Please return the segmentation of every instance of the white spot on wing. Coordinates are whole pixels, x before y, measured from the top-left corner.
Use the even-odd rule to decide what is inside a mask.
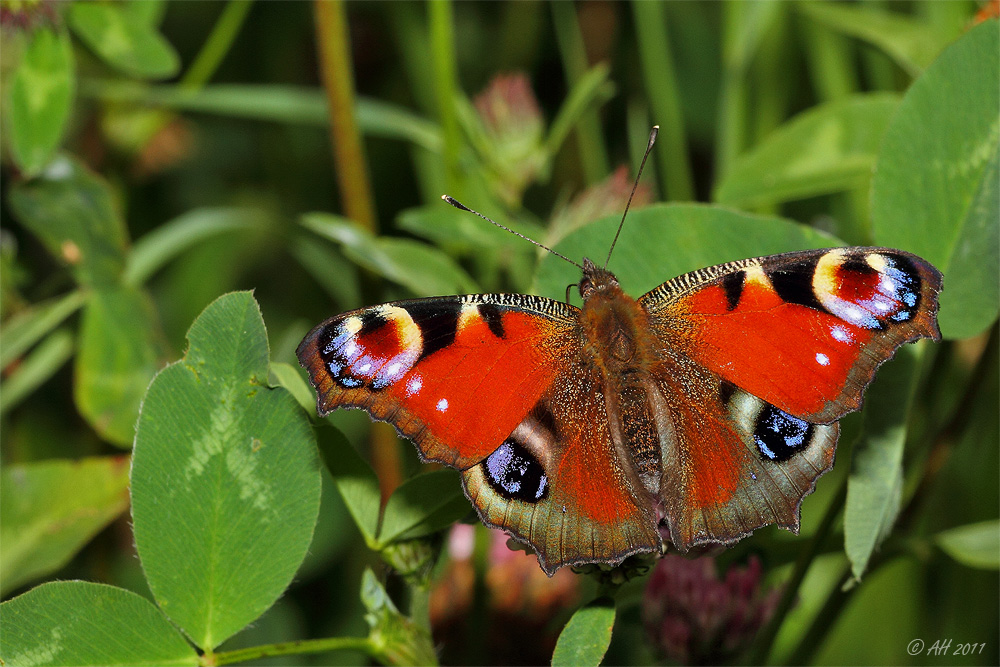
[[[825,366],[829,365],[830,361],[828,356],[822,353],[816,353],[816,361],[821,365]]]
[[[447,399],[443,398],[438,401],[436,408],[439,412],[445,412],[448,408],[448,403]]]
[[[407,395],[411,396],[416,393],[419,392],[422,386],[422,378],[418,375],[413,376],[407,384]]]
[[[831,329],[831,334],[834,339],[838,341],[847,343],[852,342],[853,338],[851,334],[846,328],[839,326],[833,326]]]

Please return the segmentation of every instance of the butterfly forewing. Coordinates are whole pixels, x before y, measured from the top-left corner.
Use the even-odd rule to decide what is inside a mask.
[[[403,435],[414,440],[423,458],[465,470],[493,452],[542,396],[572,353],[575,308],[546,299],[520,295],[471,295],[395,302],[338,315],[315,328],[301,343],[296,353],[318,393],[318,411],[323,415],[339,407],[363,408],[376,419],[392,422]]]
[[[650,315],[650,323],[665,347],[678,351],[730,382],[790,414],[812,422],[828,423],[859,407],[864,387],[870,382],[878,365],[891,357],[897,346],[921,337],[940,338],[935,319],[942,276],[921,258],[901,251],[879,248],[836,248],[745,260],[703,269],[668,281],[638,300]]]

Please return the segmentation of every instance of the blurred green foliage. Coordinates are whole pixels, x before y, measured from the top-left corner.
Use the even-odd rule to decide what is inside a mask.
[[[293,353],[311,326],[337,312],[397,298],[478,291],[531,291],[561,299],[576,270],[518,238],[439,201],[444,192],[574,259],[606,253],[653,123],[662,130],[610,266],[634,295],[684,271],[743,257],[847,243],[888,245],[920,253],[945,273],[940,322],[945,342],[905,349],[868,390],[868,409],[844,419],[837,465],[805,502],[800,536],[765,528],[715,559],[721,572],[759,556],[778,609],[751,646],[726,647],[750,662],[838,664],[996,664],[1000,659],[1000,523],[997,312],[1000,305],[998,23],[972,1],[882,2],[495,3],[337,2],[324,7],[347,21],[340,37],[311,3],[3,0],[0,4],[0,158],[0,458],[0,564],[5,664],[220,664],[256,659],[272,664],[418,664],[651,663],[663,659],[643,624],[647,562],[589,576],[564,571],[548,580],[533,561],[477,525],[452,471],[423,471],[411,447],[372,436],[364,414],[344,411],[316,421],[313,397]],[[345,149],[342,114],[355,118],[364,156],[349,169],[370,186],[373,225],[344,216],[367,193],[336,170]],[[906,651],[913,639],[954,641],[948,656]],[[316,42],[334,39],[351,61],[320,59]],[[131,518],[125,515],[127,452],[131,451]],[[323,86],[337,76],[353,82],[353,91]]]

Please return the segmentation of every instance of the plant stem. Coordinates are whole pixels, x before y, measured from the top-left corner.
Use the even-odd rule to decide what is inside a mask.
[[[818,528],[813,536],[801,551],[779,601],[774,614],[768,623],[759,634],[748,659],[748,664],[763,664],[767,659],[779,630],[795,602],[799,588],[808,570],[829,534],[835,519],[843,508],[847,493],[847,478],[845,477],[841,482],[836,494],[830,502]]]
[[[655,123],[660,126],[659,138],[654,149],[658,156],[662,195],[664,199],[679,201],[690,201],[694,199],[694,189],[683,118],[673,63],[670,54],[664,4],[637,0],[632,3],[638,44],[644,78]]]
[[[577,20],[575,5],[567,2],[553,2],[551,6],[556,39],[568,84],[567,88],[572,89],[589,71],[583,39]],[[607,153],[603,142],[600,123],[596,110],[587,110],[579,119],[576,130],[577,150],[585,179],[588,185],[592,185],[603,179],[609,172]]]
[[[368,655],[373,655],[371,642],[365,637],[333,637],[320,639],[270,644],[211,654],[207,654],[200,659],[200,664],[207,667],[230,664],[268,657],[312,653],[317,653],[338,650],[356,650],[364,652]]]
[[[254,0],[230,0],[223,10],[211,32],[194,61],[179,82],[180,87],[186,90],[197,90],[210,80],[230,48],[241,27]]]
[[[445,164],[447,183],[452,195],[458,197],[462,196],[461,177],[458,161],[461,139],[456,107],[457,73],[454,48],[454,33],[452,5],[450,0],[432,0],[429,4],[429,25],[430,43],[434,73],[433,78],[439,117],[442,130],[443,146],[442,156]]]
[[[797,665],[808,664],[825,637],[834,624],[837,618],[856,586],[846,590],[842,584],[848,581],[852,576],[850,564],[846,564],[836,581],[838,582],[828,596],[824,604],[811,623],[808,630],[802,638],[797,647],[785,663],[789,665]]]
[[[343,207],[346,214],[356,225],[377,235],[377,224],[365,157],[354,113],[355,104],[346,10],[342,0],[314,0],[314,11],[321,73],[328,100],[333,157]]]

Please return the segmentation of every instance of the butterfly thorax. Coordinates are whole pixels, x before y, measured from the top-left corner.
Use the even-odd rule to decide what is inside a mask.
[[[603,373],[606,379],[627,377],[637,371],[648,369],[655,361],[655,341],[651,335],[648,318],[645,312],[633,298],[623,292],[615,276],[605,269],[595,266],[590,260],[584,258],[584,274],[579,286],[584,303],[580,319],[581,331],[584,347],[588,357]]]
[[[611,437],[623,465],[630,469],[626,474],[654,496],[659,492],[661,473],[660,436],[651,399],[651,372],[660,360],[656,340],[652,334],[647,313],[633,298],[623,292],[614,275],[586,260],[580,287],[584,302],[579,321],[584,353],[583,358],[603,387],[603,394]]]

